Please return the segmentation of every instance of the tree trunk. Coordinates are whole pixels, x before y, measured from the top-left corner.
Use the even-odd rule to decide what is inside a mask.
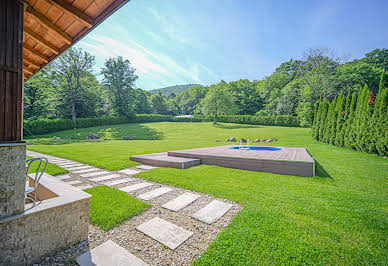
[[[75,129],[76,127],[76,119],[75,104],[73,97],[71,100],[71,106],[72,110],[71,111],[72,119],[74,126]]]

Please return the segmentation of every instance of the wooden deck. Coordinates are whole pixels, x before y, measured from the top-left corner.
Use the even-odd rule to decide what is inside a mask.
[[[152,154],[136,156],[132,156],[131,159],[143,163],[158,166],[166,166],[160,164],[170,164],[166,167],[172,167],[182,169],[200,164],[215,165],[223,167],[265,172],[288,175],[305,176],[315,176],[315,161],[309,154],[305,148],[281,147],[283,149],[278,151],[250,150],[243,150],[229,149],[237,145],[227,145],[225,146],[191,149],[185,150],[171,151],[161,154]],[[183,168],[179,163],[183,158],[187,158],[200,160],[200,162],[196,162],[191,165],[187,164]]]
[[[200,159],[186,158],[180,157],[168,156],[167,153],[156,153],[154,154],[138,155],[129,157],[131,160],[139,162],[143,164],[147,164],[149,165],[161,167],[169,167],[173,168],[184,169],[195,166],[200,164]]]

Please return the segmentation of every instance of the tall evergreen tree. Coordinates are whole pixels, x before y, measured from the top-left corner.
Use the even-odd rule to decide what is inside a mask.
[[[319,110],[320,106],[320,100],[317,100],[314,105],[314,115],[312,129],[312,136],[315,140],[317,136],[316,132],[318,131],[317,124],[319,123],[319,119],[318,117],[320,114]]]
[[[322,107],[320,121],[319,130],[319,134],[318,139],[321,141],[325,140],[324,139],[325,121],[326,123],[327,114],[329,106],[327,99],[324,99],[322,103]]]
[[[345,129],[344,131],[346,121],[348,117],[349,108],[350,104],[351,96],[349,93],[343,101],[342,109],[338,115],[337,119],[336,136],[334,144],[338,146],[343,146],[344,144],[344,137]]]
[[[329,106],[326,118],[325,125],[323,140],[323,142],[328,143],[329,143],[331,130],[333,123],[333,118],[335,110],[336,104],[336,99],[335,97],[331,103],[329,103]]]
[[[337,96],[337,100],[335,110],[333,114],[333,118],[331,130],[330,135],[329,143],[331,144],[335,144],[336,136],[338,129],[338,118],[339,118],[343,116],[341,112],[343,111],[344,100],[344,96],[342,92],[341,92],[339,96]]]
[[[344,146],[350,148],[354,145],[355,139],[355,137],[352,131],[354,120],[355,122],[355,111],[357,100],[357,94],[355,93],[353,93],[351,98],[348,115],[348,119],[346,120],[346,124],[344,127],[345,134],[344,135]]]
[[[381,92],[383,89],[388,88],[388,73],[387,75],[386,71],[383,71],[381,75],[379,86],[379,91]]]

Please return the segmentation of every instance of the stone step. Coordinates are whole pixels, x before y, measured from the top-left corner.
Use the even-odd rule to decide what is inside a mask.
[[[77,263],[81,266],[127,266],[125,265],[142,266],[147,265],[147,264],[132,254],[122,247],[110,240],[109,240],[104,243],[86,252],[81,255],[76,259]]]
[[[170,201],[161,206],[172,211],[178,212],[179,211],[192,203],[197,200],[200,196],[192,193],[187,192]]]
[[[101,169],[96,168],[92,167],[94,168],[83,169],[83,170],[72,171],[72,173],[77,174],[87,173],[90,172],[101,171]]]
[[[74,180],[72,181],[66,182],[67,184],[74,185],[80,184],[83,182],[78,180]]]
[[[130,182],[138,180],[134,178],[125,178],[123,179],[116,180],[112,181],[109,181],[109,180],[105,182],[104,183],[103,181],[104,185],[111,186],[120,184]]]
[[[111,175],[106,175],[99,177],[94,178],[90,178],[89,180],[95,182],[99,182],[112,179],[119,177],[121,176],[117,174],[109,174]]]
[[[142,171],[138,171],[131,169],[124,169],[117,172],[128,175],[132,175],[140,173]]]
[[[95,177],[102,175],[109,174],[109,172],[107,171],[98,171],[100,172],[84,173],[79,175],[86,178],[97,176]]]
[[[148,165],[141,164],[143,165],[139,165],[135,166],[136,168],[144,170],[150,170],[155,169],[160,167]]]
[[[201,163],[200,159],[188,158],[169,156],[164,152],[165,153],[160,153],[141,155],[131,156],[130,159],[134,161],[153,166],[164,167],[176,168],[180,169],[184,169],[198,165]]]
[[[70,171],[74,171],[86,169],[93,168],[92,166],[84,165],[80,165],[80,166],[64,167],[66,169]]]
[[[165,187],[161,187],[156,189],[145,193],[138,196],[139,199],[146,200],[150,200],[154,198],[158,197],[169,192],[173,190],[172,188]]]
[[[233,205],[228,203],[223,202],[218,200],[213,200],[213,201],[192,215],[192,217],[208,224],[211,224],[219,220]]]
[[[148,187],[152,185],[153,185],[153,184],[146,182],[141,182],[143,183],[139,183],[132,185],[120,188],[118,189],[121,190],[128,193],[128,192],[132,192],[140,189]]]
[[[90,185],[84,185],[80,186],[75,187],[81,190],[84,190],[93,187]]]
[[[190,237],[194,234],[194,233],[183,228],[169,222],[158,217],[156,217],[136,227],[136,229],[145,234],[173,250],[179,246]]]

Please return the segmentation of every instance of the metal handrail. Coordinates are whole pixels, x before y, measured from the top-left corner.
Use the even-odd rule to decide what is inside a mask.
[[[35,158],[27,159],[26,164],[28,164],[26,171],[26,176],[28,181],[29,179],[29,172],[31,167],[34,162],[39,161],[39,165],[36,171],[34,181],[33,187],[33,191],[30,193],[33,193],[33,198],[27,196],[26,198],[32,200],[32,201],[35,206],[37,199],[37,189],[39,182],[45,171],[48,165],[48,161],[47,158],[43,157],[39,157]],[[41,170],[43,161],[45,161],[45,165],[42,171]]]

